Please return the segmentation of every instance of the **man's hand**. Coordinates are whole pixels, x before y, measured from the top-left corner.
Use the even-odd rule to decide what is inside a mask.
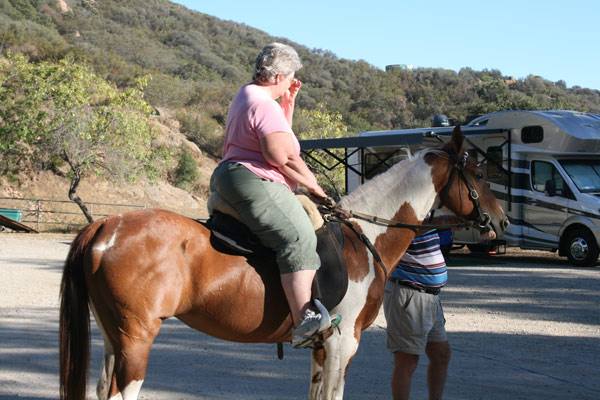
[[[488,230],[480,233],[480,237],[481,241],[490,241],[495,239],[496,238],[496,234],[494,230],[490,229]]]

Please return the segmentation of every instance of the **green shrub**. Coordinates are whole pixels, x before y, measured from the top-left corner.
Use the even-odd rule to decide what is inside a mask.
[[[155,181],[161,179],[167,179],[169,171],[172,171],[174,167],[176,156],[176,151],[171,147],[164,145],[159,145],[157,146],[153,144],[151,153],[145,168],[145,173],[150,181]]]
[[[190,141],[194,142],[200,148],[207,153],[214,157],[220,157],[224,138],[223,133],[223,127],[212,117],[203,113],[197,113],[183,110],[177,113],[176,117],[180,124],[180,129]]]
[[[144,92],[146,100],[155,106],[162,107],[177,108],[185,106],[193,96],[195,84],[193,81],[188,81],[164,74],[154,74],[148,84]]]
[[[184,189],[188,188],[197,180],[199,176],[199,172],[198,167],[195,160],[192,155],[189,151],[184,149],[180,154],[178,165],[175,171],[174,182],[177,187]]]

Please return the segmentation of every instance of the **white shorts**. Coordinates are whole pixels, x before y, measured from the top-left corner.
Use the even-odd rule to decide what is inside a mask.
[[[387,347],[392,352],[401,352],[418,355],[424,354],[427,342],[447,342],[447,334],[445,328],[445,319],[439,295],[428,294],[393,282],[386,282],[384,298],[384,311],[387,322]]]

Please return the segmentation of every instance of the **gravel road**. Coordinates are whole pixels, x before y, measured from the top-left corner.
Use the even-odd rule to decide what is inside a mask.
[[[458,253],[449,259],[450,281],[443,294],[448,329],[453,351],[446,391],[446,399],[545,399],[600,399],[600,268],[574,268],[554,255],[540,252],[510,250],[508,254],[487,259]],[[0,399],[56,399],[58,391],[57,373],[58,367],[57,341],[58,291],[62,268],[72,235],[31,235],[0,233]],[[154,346],[140,399],[306,399],[309,371],[309,352],[285,347],[285,360],[278,361],[274,345],[244,345],[217,340],[189,329],[175,320],[167,320]],[[392,358],[385,348],[385,321],[380,317],[364,335],[347,379],[346,399],[390,399],[389,382]],[[89,399],[99,373],[102,341],[94,324]],[[413,399],[426,398],[425,377],[426,361],[422,359],[413,384]]]

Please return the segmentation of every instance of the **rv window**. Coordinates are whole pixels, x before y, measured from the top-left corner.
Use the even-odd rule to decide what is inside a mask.
[[[493,146],[487,148],[487,155],[486,168],[487,180],[490,182],[499,184],[507,186],[508,182],[507,175],[500,167],[503,163],[503,154],[501,146]]]
[[[478,156],[479,154],[476,149],[472,148],[467,150],[468,158],[474,162],[477,163],[478,161]]]
[[[578,188],[581,193],[600,193],[600,160],[562,160],[560,162],[562,166]]]
[[[568,198],[572,197],[571,192],[560,174],[554,165],[548,162],[538,161],[533,161],[531,165],[533,187],[535,191],[542,192],[549,196],[559,196]]]
[[[540,126],[528,126],[522,128],[521,133],[521,141],[524,143],[538,143],[542,142],[543,138],[543,128]]]
[[[370,179],[379,174],[385,171],[398,162],[409,157],[406,149],[396,149],[394,150],[369,152],[364,154],[364,175],[365,179]]]

